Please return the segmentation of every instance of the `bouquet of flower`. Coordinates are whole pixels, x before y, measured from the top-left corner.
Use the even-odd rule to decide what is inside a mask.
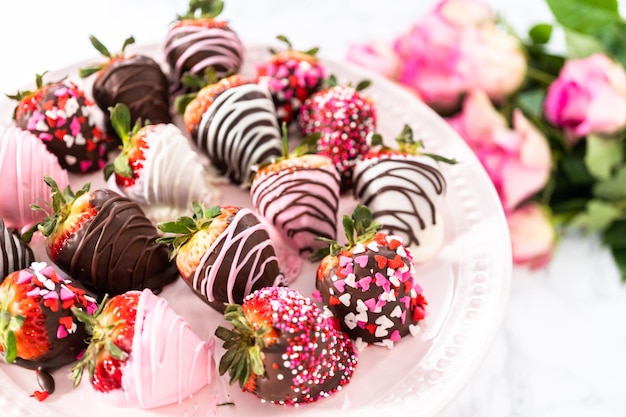
[[[482,0],[441,0],[405,33],[400,33],[390,45],[379,41],[350,45],[347,60],[376,71],[406,87],[446,119],[473,150],[489,175],[498,193],[509,225],[514,263],[537,269],[548,264],[561,233],[572,229],[601,234],[603,243],[609,247],[626,282],[626,71],[626,21],[620,16],[617,0],[546,0],[555,22],[535,24],[524,37],[517,33]],[[564,43],[564,48],[554,48],[556,33]]]

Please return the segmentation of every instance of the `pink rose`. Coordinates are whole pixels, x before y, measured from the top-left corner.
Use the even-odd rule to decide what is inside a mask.
[[[507,216],[507,220],[510,236],[513,262],[517,265],[526,266],[532,269],[538,269],[543,267],[548,264],[552,257],[557,240],[555,228],[551,222],[551,216],[546,208],[536,203],[527,203],[514,211]]]
[[[565,63],[558,77],[549,87],[544,106],[546,118],[554,125],[563,128],[567,139],[570,143],[574,143],[579,139],[591,133],[604,134],[613,134],[626,127],[626,73],[622,67],[609,59],[605,54],[595,54],[586,58],[569,60]]]
[[[400,67],[398,77],[399,82],[416,90],[426,103],[441,113],[456,109],[463,94],[474,89],[484,90],[494,100],[498,101],[520,87],[525,77],[527,64],[520,45],[514,37],[498,30],[495,23],[495,17],[488,4],[481,0],[443,0],[408,32],[398,37],[394,43],[394,48],[400,60]]]
[[[552,164],[549,145],[545,136],[527,120],[519,109],[514,110],[512,128],[508,127],[506,119],[494,107],[486,93],[478,89],[469,93],[464,101],[462,111],[457,115],[446,120],[470,146],[486,170],[500,197],[505,213],[510,213],[521,203],[544,187],[548,179]]]
[[[384,43],[375,41],[371,43],[357,43],[349,45],[346,57],[347,61],[354,63],[360,66],[371,70],[383,76],[392,80],[396,80],[399,63],[398,57],[393,49],[388,45]]]

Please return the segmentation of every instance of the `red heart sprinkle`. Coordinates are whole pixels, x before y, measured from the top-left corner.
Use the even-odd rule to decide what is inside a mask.
[[[44,401],[47,397],[48,399],[49,394],[47,391],[35,391],[31,396],[38,400],[39,402]]]

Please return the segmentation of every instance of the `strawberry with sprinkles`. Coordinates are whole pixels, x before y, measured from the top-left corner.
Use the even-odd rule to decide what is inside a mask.
[[[426,317],[425,307],[427,303],[421,288],[414,278],[414,266],[411,254],[403,244],[401,238],[378,231],[380,225],[372,221],[371,211],[365,206],[357,204],[351,216],[345,215],[343,220],[347,241],[344,246],[324,238],[328,245],[309,256],[312,261],[321,261],[317,268],[316,290],[312,297],[323,303],[327,314],[338,319],[342,328],[354,341],[359,351],[369,345],[383,346],[390,349],[406,335],[416,335],[420,332],[419,322]]]

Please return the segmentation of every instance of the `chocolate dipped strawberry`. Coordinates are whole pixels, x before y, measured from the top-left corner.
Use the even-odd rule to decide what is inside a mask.
[[[419,323],[425,316],[425,307],[427,303],[418,284],[414,280],[414,265],[410,251],[401,243],[401,238],[378,231],[379,225],[372,221],[372,215],[367,207],[357,204],[351,216],[345,215],[343,221],[347,242],[344,246],[332,241],[327,241],[328,246],[311,255],[311,261],[321,261],[317,269],[316,287],[318,296],[330,313],[338,319],[343,330],[356,342],[356,346],[360,349],[372,344],[393,348],[394,344],[409,333],[415,335],[419,330]]]
[[[181,216],[176,221],[159,223],[158,228],[166,235],[157,241],[169,245],[171,258],[175,259],[180,274],[196,295],[218,312],[223,312],[227,303],[241,303],[243,298],[256,289],[269,286],[283,285],[284,277],[280,270],[275,250],[266,227],[250,209],[231,206],[215,206],[206,208],[195,201],[192,206],[193,217]]]
[[[268,88],[275,104],[279,124],[289,123],[297,119],[302,104],[307,98],[320,89],[326,76],[324,67],[319,61],[316,56],[319,48],[315,48],[305,51],[294,50],[291,43],[285,36],[280,35],[276,38],[285,43],[287,47],[283,52],[270,49],[272,56],[266,61],[257,65],[256,70],[256,78],[258,83]]]
[[[79,74],[82,79],[95,74],[91,90],[94,101],[105,114],[109,115],[109,108],[119,103],[124,104],[129,107],[132,125],[139,119],[152,124],[169,123],[173,120],[170,111],[169,80],[157,62],[149,56],[142,54],[127,53],[126,48],[130,45],[134,44],[135,40],[132,36],[126,39],[119,53],[114,54],[94,36],[90,36],[90,40],[93,46],[106,58],[105,62],[80,69]],[[107,116],[105,120],[108,133],[116,139],[120,139]]]
[[[142,291],[129,291],[103,301],[95,313],[76,308],[72,309],[77,318],[87,325],[91,338],[83,357],[71,368],[75,386],[79,384],[86,370],[89,376],[89,382],[99,399],[115,406],[148,409],[181,402],[206,385],[212,383],[215,371],[215,364],[213,356],[214,341],[204,341],[193,332],[189,324],[171,308],[167,301],[147,289]]]
[[[71,311],[72,307],[78,307],[90,312],[97,310],[95,299],[78,283],[57,274],[53,267],[41,262],[34,262],[28,267],[10,273],[0,285],[0,352],[7,363],[14,363],[22,367],[38,371],[40,379],[49,380],[34,396],[41,400],[54,391],[54,381],[49,373],[68,364],[73,363],[85,348],[87,335],[84,324],[78,321]]]
[[[50,260],[71,277],[81,282],[101,298],[104,294],[115,295],[133,289],[141,289],[148,288],[154,291],[159,291],[166,285],[176,280],[178,276],[175,264],[168,259],[168,247],[155,241],[160,235],[154,224],[146,216],[138,204],[109,189],[100,189],[91,191],[89,182],[75,193],[69,187],[61,191],[53,179],[46,176],[43,181],[51,188],[52,212],[24,236],[28,242],[34,231],[38,230],[45,238],[45,248]],[[35,209],[45,210],[45,208],[34,206]]]
[[[224,342],[223,346],[226,351],[219,361],[219,371],[222,375],[228,372],[231,384],[236,383],[245,391],[253,393],[262,400],[286,406],[294,406],[315,402],[334,394],[349,383],[358,363],[358,357],[352,341],[341,331],[336,328],[332,320],[327,319],[319,307],[296,290],[285,287],[262,288],[246,297],[242,304],[228,305],[224,318],[232,324],[231,330],[221,326],[216,331],[216,336]]]
[[[7,97],[18,101],[14,114],[14,119],[17,126],[33,133],[44,143],[49,151],[56,156],[62,168],[75,173],[86,173],[103,169],[107,161],[110,140],[94,121],[94,103],[86,97],[85,92],[72,82],[63,80],[44,84],[43,79],[44,74],[36,75],[36,88],[32,91],[20,91],[16,94]]]
[[[183,113],[184,125],[200,151],[207,155],[213,166],[233,183],[244,187],[248,186],[253,174],[252,170],[253,166],[263,163],[281,155],[282,150],[281,135],[276,116],[275,107],[267,89],[257,84],[250,79],[237,74],[215,81],[211,81],[178,109]]]
[[[188,12],[179,16],[169,29],[164,45],[164,55],[170,70],[170,93],[175,96],[197,90],[192,84],[183,83],[185,77],[204,77],[207,71],[212,71],[220,78],[237,73],[242,65],[244,50],[241,39],[226,21],[217,19],[224,5],[222,0],[190,0]]]
[[[336,77],[332,76],[327,81],[327,86],[309,97],[301,107],[299,123],[304,136],[319,132],[321,136],[318,145],[318,153],[330,157],[341,177],[341,186],[342,192],[350,190],[352,186],[352,174],[355,163],[369,151],[368,136],[375,132],[377,121],[375,105],[369,96],[362,91],[370,85],[369,81],[362,81],[356,86],[338,84]]]
[[[326,244],[317,238],[336,239],[336,233],[340,191],[339,176],[330,159],[324,156],[312,153],[315,152],[319,135],[313,135],[304,139],[302,143],[290,153],[288,149],[288,139],[285,125],[283,125],[283,156],[271,162],[260,166],[254,176],[250,188],[250,193],[253,206],[262,217],[276,229],[289,247],[294,249],[301,257],[305,257]]]
[[[118,188],[125,195],[142,206],[147,215],[151,216],[155,211],[171,207],[175,211],[188,210],[194,200],[209,205],[216,204],[220,194],[213,179],[215,175],[201,160],[187,138],[176,125],[169,123],[141,125],[141,119],[137,120],[131,129],[132,118],[128,107],[118,103],[111,111],[111,122],[122,141],[122,149],[113,162],[105,167],[104,173],[107,180],[113,174]]]
[[[406,124],[396,139],[396,147],[392,148],[383,144],[382,137],[377,134],[372,136],[370,152],[355,165],[353,177],[353,197],[371,210],[374,221],[381,224],[381,231],[400,237],[404,245],[411,248],[414,261],[419,264],[433,258],[442,246],[444,239],[444,220],[441,209],[446,190],[446,182],[438,162],[455,163],[455,161],[424,152],[422,141],[415,141],[411,127]]]
[[[0,283],[8,275],[15,271],[26,268],[35,260],[34,254],[31,248],[21,237],[19,233],[16,229],[6,227],[4,220],[0,217]]]

